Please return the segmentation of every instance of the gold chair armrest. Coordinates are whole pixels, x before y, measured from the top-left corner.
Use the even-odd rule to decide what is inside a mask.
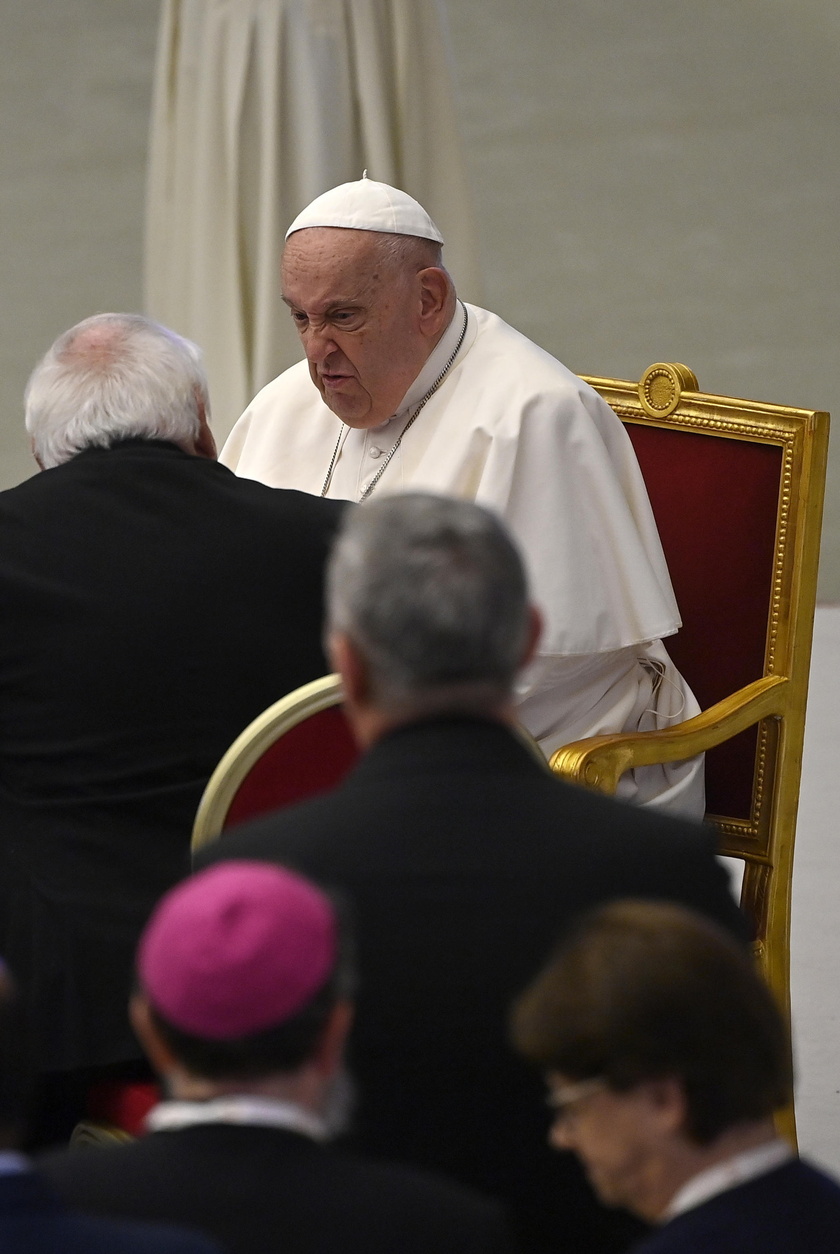
[[[559,748],[550,759],[550,770],[572,781],[609,794],[615,793],[621,774],[634,767],[689,759],[721,743],[766,717],[782,715],[786,712],[789,681],[785,676],[768,676],[750,684],[693,717],[671,728],[659,731],[611,734],[584,739]]]

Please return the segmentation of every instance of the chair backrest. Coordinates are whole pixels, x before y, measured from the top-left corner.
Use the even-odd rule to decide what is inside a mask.
[[[197,813],[192,836],[193,851],[214,840],[226,828],[337,786],[360,754],[343,711],[340,677],[332,674],[301,687],[268,708],[241,733],[221,759],[207,785]]]
[[[648,369],[638,383],[595,377],[586,378],[625,423],[643,472],[683,618],[683,629],[665,643],[704,710],[757,680],[775,676],[771,716],[707,752],[707,816],[719,828],[722,852],[746,861],[741,902],[756,921],[759,951],[767,974],[783,1002],[788,998],[788,946],[793,844],[800,777],[828,439],[828,414],[701,393],[693,373],[681,364],[658,363]]]
[[[628,417],[624,420],[645,478],[683,620],[683,629],[666,643],[670,654],[704,709],[769,672],[766,649],[773,604],[778,512],[784,448],[752,440],[718,437],[684,427],[651,426]],[[756,732],[753,728],[709,751],[706,770],[707,808],[711,814],[749,821],[752,815]]]
[[[225,829],[337,787],[361,754],[344,712],[341,677],[334,673],[295,690],[263,712],[237,738],[217,765],[204,791],[192,830],[192,852],[217,839]],[[549,769],[539,744],[523,726],[513,729],[540,764]]]

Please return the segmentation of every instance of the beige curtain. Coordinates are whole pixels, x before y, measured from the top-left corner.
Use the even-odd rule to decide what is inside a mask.
[[[163,0],[154,90],[146,219],[145,300],[147,312],[201,344],[207,360],[217,439],[221,440],[259,387],[302,356],[279,293],[279,261],[285,229],[302,207],[327,188],[363,175],[400,186],[423,202],[446,237],[445,259],[464,298],[481,301],[482,291],[464,157],[459,137],[444,16],[439,0]]]

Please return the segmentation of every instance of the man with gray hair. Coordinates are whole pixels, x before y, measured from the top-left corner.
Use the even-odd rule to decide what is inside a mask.
[[[41,473],[0,495],[0,945],[15,969],[34,1025],[40,1072],[78,1075],[141,1058],[126,1015],[134,946],[149,910],[163,891],[186,872],[192,819],[208,776],[231,741],[267,705],[327,668],[320,644],[322,564],[343,506],[241,480],[216,462],[204,372],[197,347],[145,317],[105,313],[86,320],[60,337],[32,373],[26,393],[26,423]]]
[[[539,642],[539,613],[530,605],[520,556],[499,520],[482,506],[428,494],[410,493],[366,503],[347,516],[328,566],[327,648],[344,681],[345,707],[365,755],[337,791],[249,824],[200,855],[201,864],[221,858],[261,858],[288,864],[351,896],[358,929],[360,985],[349,1060],[360,1093],[353,1143],[369,1153],[442,1170],[511,1203],[525,1251],[622,1248],[613,1218],[597,1208],[574,1164],[552,1158],[546,1145],[547,1115],[541,1116],[538,1080],[507,1046],[506,1007],[541,965],[568,919],[580,909],[623,895],[673,899],[692,905],[739,934],[743,927],[708,830],[562,784],[516,734],[513,682]]]

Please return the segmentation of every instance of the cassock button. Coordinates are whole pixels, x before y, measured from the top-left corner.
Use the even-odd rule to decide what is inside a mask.
[[[369,451],[370,456],[375,459],[380,457],[384,451],[382,449],[376,446],[372,446]]]

